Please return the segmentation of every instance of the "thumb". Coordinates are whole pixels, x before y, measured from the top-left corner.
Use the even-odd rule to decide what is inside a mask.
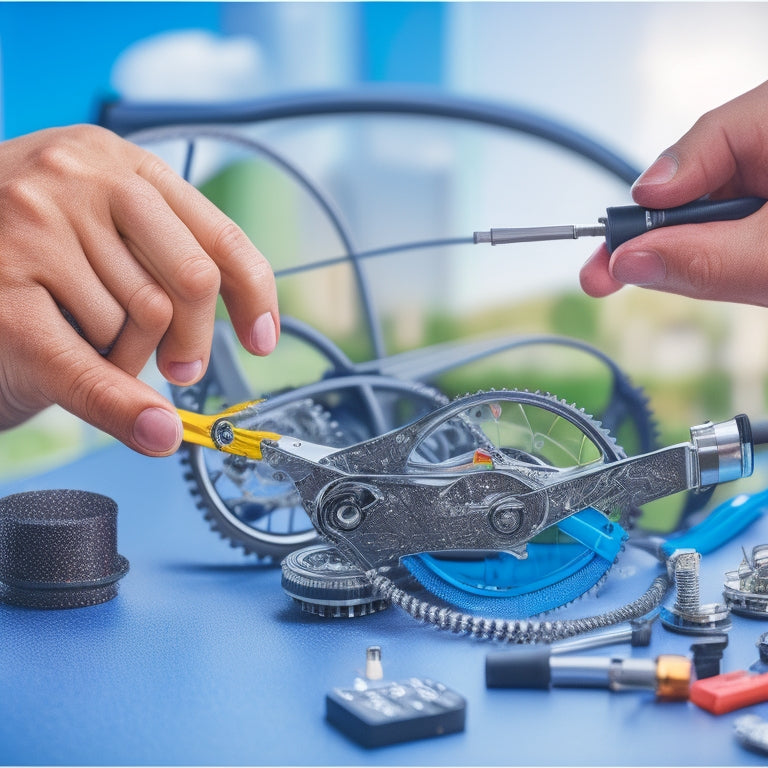
[[[673,228],[654,230],[638,237],[618,247],[611,256],[609,267],[610,276],[619,283],[636,285],[695,298],[763,305],[768,305],[768,262],[765,252],[768,235],[768,213],[761,210],[743,220],[677,226]]]
[[[173,453],[181,443],[182,429],[180,418],[171,404],[156,391],[108,361],[78,337],[69,348],[59,349],[55,357],[41,368],[39,385],[46,399],[56,403],[80,418],[116,438],[134,450],[149,456],[164,456]]]

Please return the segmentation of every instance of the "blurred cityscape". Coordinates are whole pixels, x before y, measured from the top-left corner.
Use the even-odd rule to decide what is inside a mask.
[[[768,53],[764,42],[768,5],[761,3],[97,3],[44,3],[51,15],[13,3],[0,5],[3,113],[6,138],[50,125],[96,119],[98,101],[108,95],[129,102],[215,103],[352,88],[468,98],[516,107],[592,138],[640,170],[706,111],[766,79]],[[495,247],[466,244],[425,247],[365,260],[361,271],[387,354],[462,339],[554,334],[585,340],[612,358],[648,396],[664,440],[684,440],[690,425],[742,413],[765,414],[768,329],[764,308],[701,302],[630,288],[602,301],[581,294],[577,272],[594,244],[582,241]],[[328,116],[264,123],[237,132],[286,160],[312,182],[339,217],[357,252],[417,241],[471,237],[474,230],[502,226],[594,223],[608,205],[629,203],[628,183],[588,160],[531,134],[457,120],[399,116]],[[313,196],[258,149],[237,148],[213,139],[197,153],[191,180],[243,226],[278,271],[346,254],[338,229]],[[361,308],[361,283],[348,263],[278,278],[282,311],[314,326],[357,361],[376,354]],[[436,383],[451,394],[480,387],[540,386],[591,409],[590,391],[600,387],[571,355],[552,348],[499,355],[452,372]],[[104,443],[105,438],[53,408],[23,427],[0,435],[0,474],[34,472]],[[296,386],[322,374],[322,366],[288,343],[272,359],[244,361],[258,393]],[[64,56],[97,40],[90,65]],[[176,147],[149,146],[181,169]],[[21,97],[24,82],[42,96],[34,105]],[[164,385],[151,365],[143,376],[161,389]],[[69,89],[69,100],[43,97]]]

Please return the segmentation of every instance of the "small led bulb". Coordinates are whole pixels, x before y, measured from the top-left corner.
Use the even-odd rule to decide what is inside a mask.
[[[378,646],[369,646],[366,651],[366,658],[365,677],[369,680],[381,680],[383,677],[383,669],[381,661],[381,648]]]

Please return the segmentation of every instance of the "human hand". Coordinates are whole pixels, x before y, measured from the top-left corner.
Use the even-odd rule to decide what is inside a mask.
[[[597,297],[607,296],[627,283],[697,298],[747,303],[768,306],[768,210],[767,206],[743,220],[687,225],[652,230],[618,247],[611,255],[603,243],[581,269],[581,286],[587,294]],[[632,194],[636,203],[647,208],[666,208],[678,206],[708,195],[714,200],[750,196],[768,197],[768,82],[701,117],[679,141],[661,154],[633,185]]]
[[[0,381],[0,429],[15,426],[54,402],[144,454],[158,456],[173,453],[181,442],[182,426],[173,405],[137,377],[156,349],[157,367],[169,382],[185,386],[202,377],[209,359],[217,297],[220,291],[242,345],[253,354],[269,355],[278,340],[279,324],[274,278],[269,264],[231,220],[154,155],[102,128],[84,125],[43,131],[0,143]],[[80,328],[79,334],[65,314]]]

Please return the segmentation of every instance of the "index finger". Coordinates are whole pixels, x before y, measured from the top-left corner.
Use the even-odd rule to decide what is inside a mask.
[[[640,176],[633,186],[633,197],[638,204],[651,208],[665,208],[678,206],[707,195],[718,198],[742,196],[746,194],[768,196],[768,177],[764,170],[768,155],[768,120],[768,82],[704,114],[682,138],[663,152],[647,171]]]
[[[160,159],[149,153],[144,153],[139,160],[136,172],[159,190],[168,204],[219,268],[221,275],[221,293],[228,308],[233,325],[243,346],[254,354],[268,354],[279,336],[279,318],[277,296],[273,272],[268,262],[239,227],[193,186],[185,181]]]

